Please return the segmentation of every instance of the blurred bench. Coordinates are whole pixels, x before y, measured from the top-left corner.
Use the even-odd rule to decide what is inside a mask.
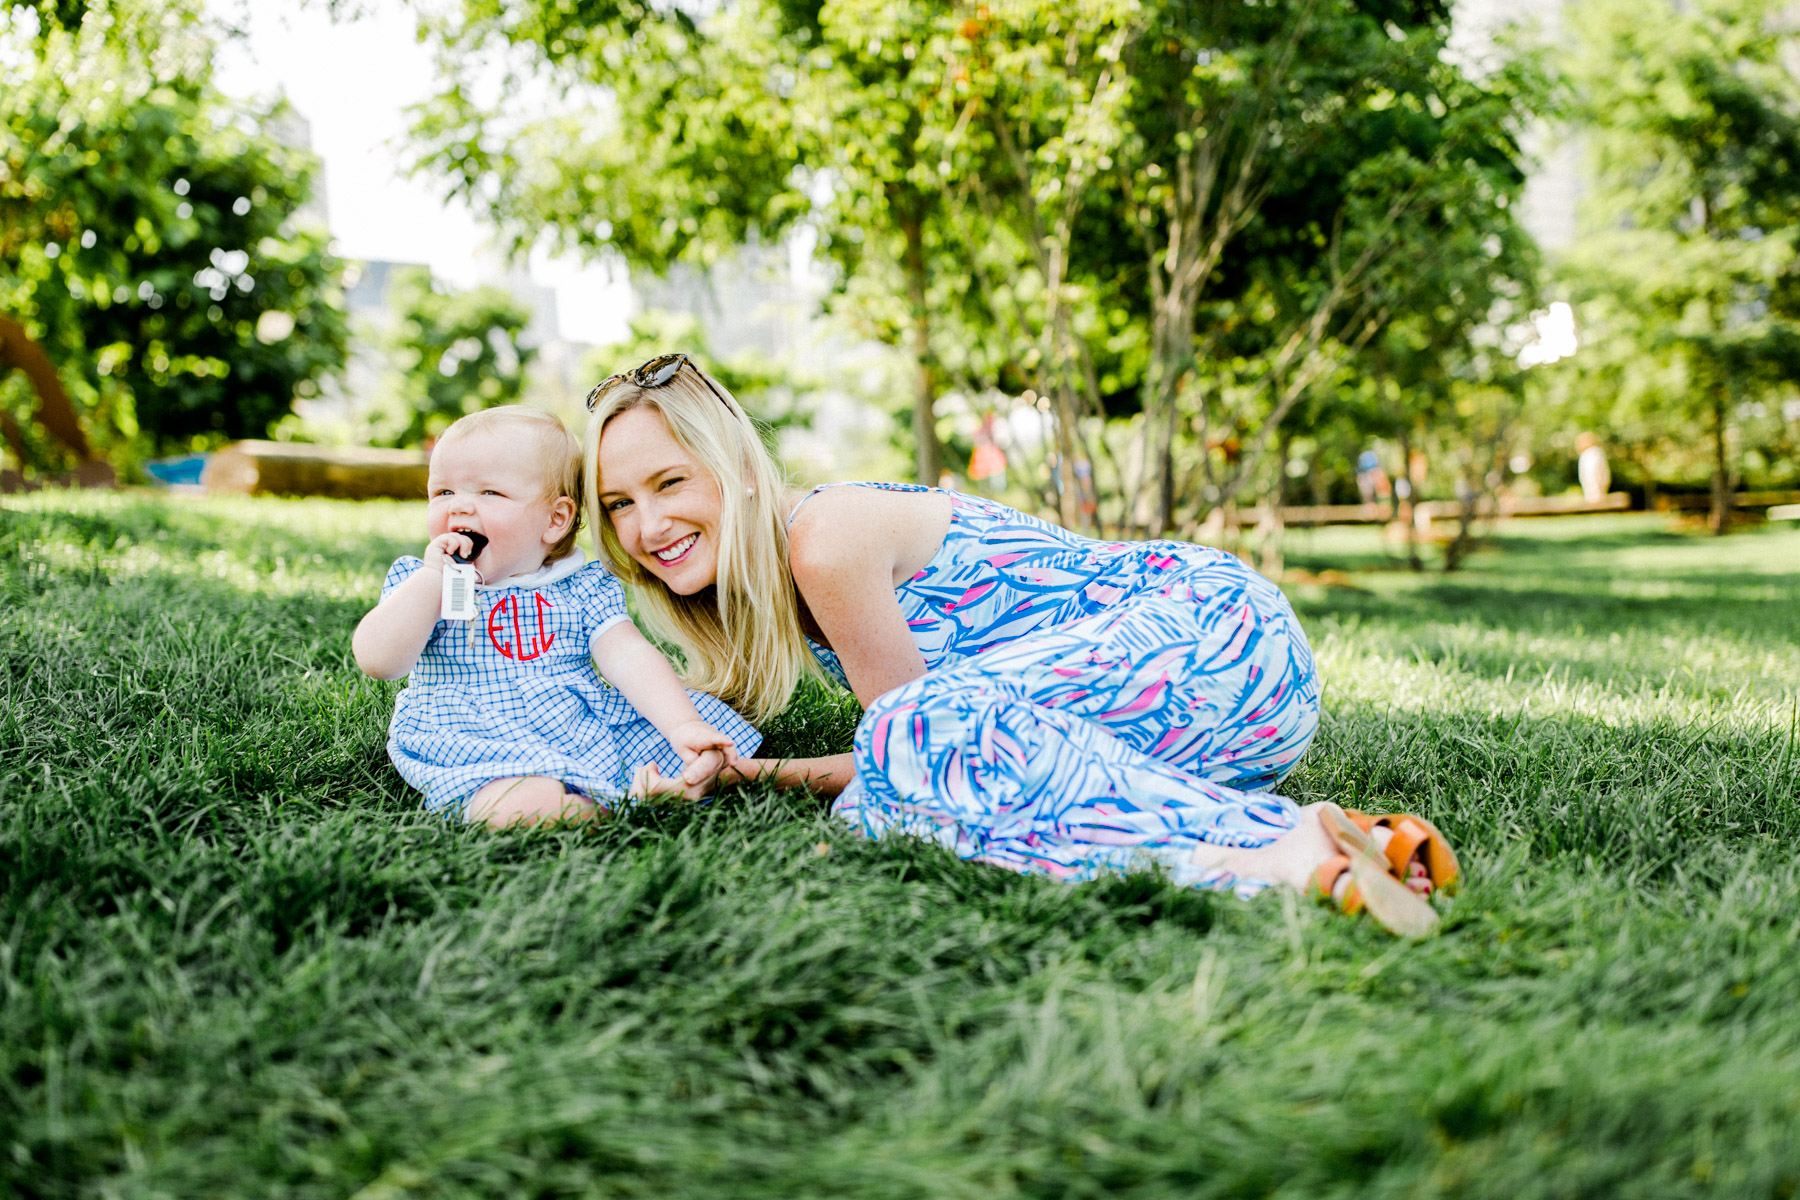
[[[1735,510],[1777,507],[1800,504],[1800,491],[1746,491],[1733,493],[1732,504]],[[1711,505],[1710,493],[1691,494],[1658,494],[1653,507],[1658,511],[1700,511],[1709,509]]]
[[[200,479],[209,493],[256,495],[312,496],[357,499],[385,498],[424,499],[426,492],[428,455],[424,451],[331,447],[306,444],[247,440],[230,444],[209,456]]]

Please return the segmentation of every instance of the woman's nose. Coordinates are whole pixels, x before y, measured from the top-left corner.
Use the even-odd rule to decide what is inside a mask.
[[[670,523],[668,516],[660,502],[654,498],[638,505],[641,535],[652,544],[656,544],[656,538],[666,531]]]

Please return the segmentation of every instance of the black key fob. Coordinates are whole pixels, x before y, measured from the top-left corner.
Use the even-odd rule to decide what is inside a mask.
[[[455,562],[464,564],[471,563],[482,551],[488,543],[489,539],[482,533],[474,531],[454,531],[461,533],[473,544],[469,555],[453,553],[451,557]]]

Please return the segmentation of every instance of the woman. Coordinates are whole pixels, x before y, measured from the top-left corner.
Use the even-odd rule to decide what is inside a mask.
[[[835,794],[834,812],[874,837],[895,829],[931,838],[972,859],[1071,880],[1158,863],[1179,883],[1252,895],[1271,883],[1320,888],[1349,912],[1365,905],[1387,926],[1411,935],[1428,931],[1437,918],[1419,893],[1455,883],[1456,861],[1437,832],[1418,818],[1351,818],[1331,803],[1301,807],[1267,792],[1298,760],[1318,726],[1318,681],[1304,633],[1280,591],[1228,554],[1179,542],[1107,543],[1086,540],[991,501],[911,485],[849,484],[791,493],[744,410],[684,355],[665,355],[593,389],[585,451],[594,526],[616,571],[634,584],[643,620],[685,651],[688,686],[721,696],[758,723],[779,712],[804,674],[825,674],[848,686],[866,708],[850,754],[800,762],[737,761],[733,770]]]

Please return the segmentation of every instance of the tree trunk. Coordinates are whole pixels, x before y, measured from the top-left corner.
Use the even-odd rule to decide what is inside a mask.
[[[1401,466],[1398,479],[1394,482],[1396,505],[1396,518],[1406,521],[1406,549],[1409,568],[1415,572],[1423,572],[1424,564],[1419,553],[1417,507],[1420,501],[1411,478],[1411,461],[1412,447],[1407,431],[1403,428],[1399,435]],[[1401,479],[1406,481],[1407,498],[1403,506],[1399,497]]]
[[[1481,493],[1472,487],[1467,494],[1460,498],[1458,509],[1458,531],[1455,537],[1445,548],[1444,572],[1452,572],[1458,570],[1466,558],[1477,547],[1475,530]]]
[[[37,420],[48,432],[71,451],[80,463],[92,460],[91,450],[55,368],[42,347],[30,336],[19,322],[0,313],[0,370],[13,366],[24,372],[38,395]]]
[[[1178,415],[1174,392],[1171,388],[1162,412],[1151,414],[1150,419],[1154,424],[1151,454],[1147,465],[1153,472],[1153,507],[1148,535],[1153,538],[1165,537],[1174,525],[1175,477],[1173,459],[1173,444]]]
[[[923,220],[915,211],[901,220],[905,242],[904,265],[912,311],[915,366],[914,430],[915,434],[915,471],[917,483],[937,487],[943,470],[943,457],[935,426],[936,378],[931,366],[928,279],[923,240]]]
[[[1709,518],[1709,529],[1716,535],[1723,535],[1729,532],[1732,505],[1731,484],[1727,443],[1727,397],[1716,391],[1712,408],[1714,461]]]
[[[1260,542],[1258,549],[1259,573],[1278,583],[1285,569],[1283,508],[1286,500],[1287,464],[1291,455],[1292,435],[1284,429],[1280,435],[1277,453],[1278,463],[1274,482],[1265,501],[1263,520],[1259,524]]]

